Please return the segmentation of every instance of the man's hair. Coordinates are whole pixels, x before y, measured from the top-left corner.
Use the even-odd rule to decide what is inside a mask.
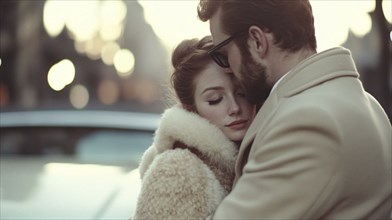
[[[276,45],[282,49],[287,50],[291,52],[295,52],[302,48],[308,48],[315,51],[317,46],[315,35],[314,20],[311,6],[309,0],[200,0],[198,7],[198,16],[203,21],[207,21],[221,9],[221,18],[222,29],[226,34],[231,35],[242,31],[246,31],[254,24],[264,31],[272,33],[274,37]]]

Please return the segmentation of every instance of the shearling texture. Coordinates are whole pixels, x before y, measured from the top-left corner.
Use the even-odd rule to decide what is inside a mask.
[[[160,125],[156,132],[152,146],[144,153],[139,169],[142,180],[142,186],[137,205],[135,214],[132,219],[204,219],[213,212],[221,201],[231,189],[234,173],[234,166],[238,150],[236,145],[225,137],[219,129],[198,115],[187,111],[178,106],[174,106],[163,113]],[[174,144],[177,140],[188,147],[174,148]]]

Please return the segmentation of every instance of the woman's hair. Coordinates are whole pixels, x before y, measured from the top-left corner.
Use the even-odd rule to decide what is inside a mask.
[[[247,31],[253,25],[257,25],[260,29],[274,34],[275,42],[280,48],[288,51],[295,52],[303,48],[308,48],[315,51],[317,46],[315,37],[314,20],[311,6],[308,0],[300,0],[296,1],[292,0],[228,0],[223,1],[211,0],[200,0],[198,7],[198,16],[203,21],[207,21],[221,9],[221,18],[222,30],[229,35]]]
[[[174,70],[171,76],[171,83],[175,93],[180,102],[184,108],[191,111],[195,111],[195,101],[194,97],[195,87],[195,79],[212,61],[207,51],[214,46],[213,45],[211,36],[207,36],[201,39],[192,39],[184,40],[177,46],[173,52],[172,57],[172,63]]]

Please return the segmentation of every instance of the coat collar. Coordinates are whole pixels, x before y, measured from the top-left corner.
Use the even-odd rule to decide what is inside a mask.
[[[359,76],[349,50],[341,47],[336,47],[316,54],[303,61],[291,70],[277,86],[267,99],[257,114],[253,122],[248,130],[240,147],[239,154],[239,159],[236,164],[237,169],[242,169],[239,163],[244,163],[245,153],[252,143],[257,133],[263,125],[270,120],[270,115],[274,113],[278,104],[280,98],[285,98],[293,96],[315,86],[335,78],[342,77],[353,77],[358,78]],[[241,170],[236,170],[237,173],[242,172]]]
[[[174,141],[180,141],[188,146],[195,148],[202,153],[206,155],[214,161],[218,162],[223,166],[231,166],[230,170],[232,170],[238,153],[238,147],[224,135],[220,129],[199,115],[188,111],[178,106],[167,109],[162,115],[159,127],[155,134],[153,146],[157,149],[158,154],[162,152],[173,148]]]
[[[306,59],[296,66],[290,72],[281,82],[276,88],[278,96],[285,97],[289,97],[332,79],[340,77],[359,77],[353,60],[350,51],[342,47],[336,47],[314,55]]]

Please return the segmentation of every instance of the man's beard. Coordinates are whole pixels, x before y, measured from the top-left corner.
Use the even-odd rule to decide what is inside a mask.
[[[248,51],[241,51],[242,57],[242,64],[240,70],[241,77],[240,82],[244,88],[245,92],[247,98],[252,104],[259,105],[263,104],[266,99],[267,99],[272,88],[273,87],[267,84],[267,78],[266,67],[261,64],[255,62]]]

